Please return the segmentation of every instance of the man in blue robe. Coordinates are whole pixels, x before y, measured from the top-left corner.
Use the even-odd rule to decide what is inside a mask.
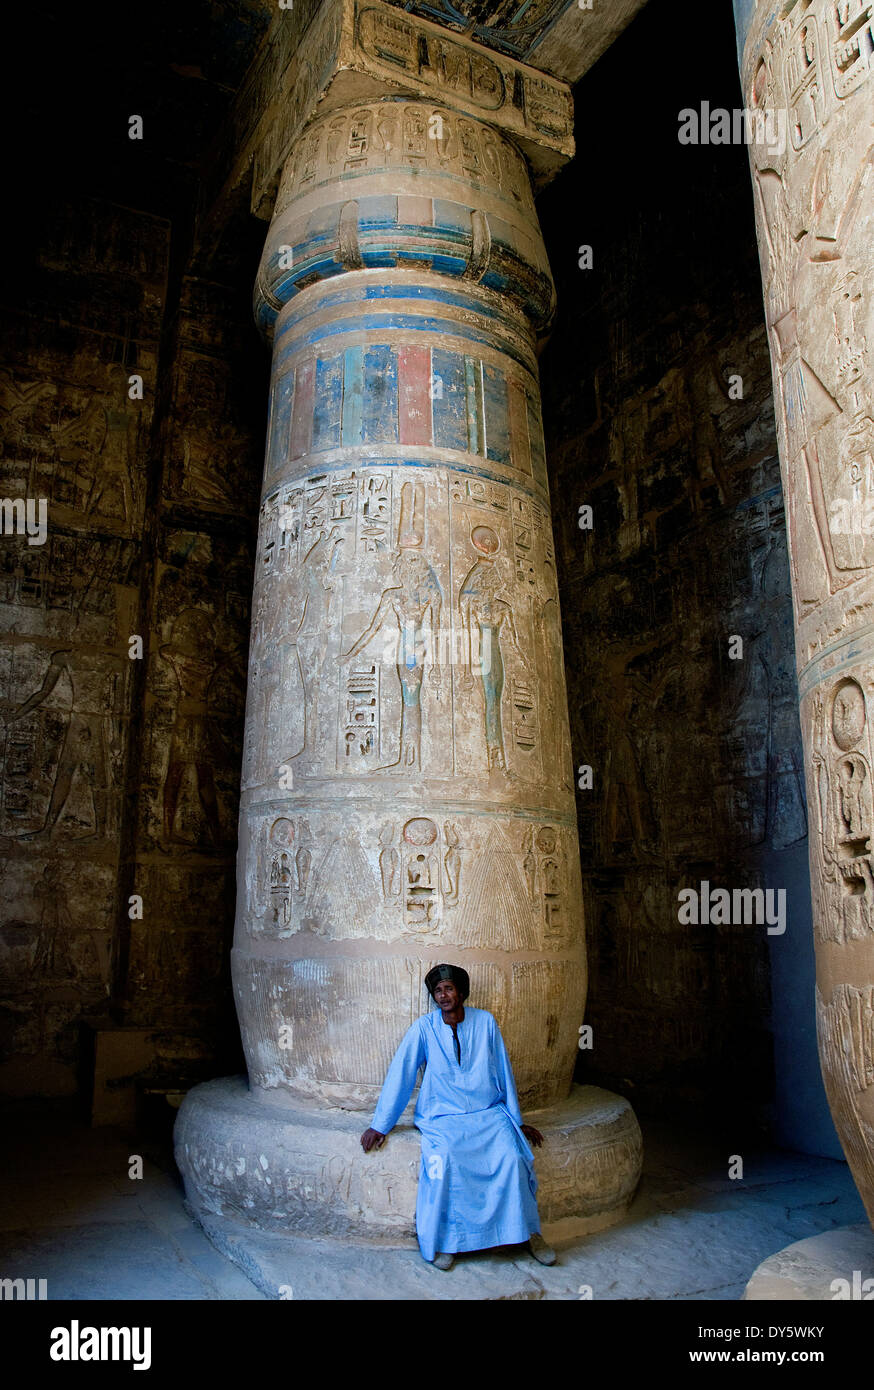
[[[452,1269],[454,1253],[528,1242],[532,1255],[543,1264],[555,1263],[555,1254],[541,1237],[532,1151],[527,1140],[539,1147],[544,1138],[534,1127],[523,1124],[508,1053],[494,1017],[484,1010],[464,1006],[469,992],[469,976],[461,967],[438,965],[426,977],[426,985],[438,1008],[417,1020],[406,1032],[389,1069],[371,1125],[360,1138],[365,1153],[381,1146],[407,1106],[420,1068],[425,1067],[413,1120],[423,1139],[416,1212],[417,1235],[423,1258],[443,1270]]]

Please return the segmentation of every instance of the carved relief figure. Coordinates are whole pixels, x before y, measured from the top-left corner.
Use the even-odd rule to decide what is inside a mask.
[[[480,675],[485,705],[485,730],[489,770],[506,770],[506,763],[501,705],[505,677],[502,638],[505,634],[523,670],[527,672],[527,664],[521,651],[511,603],[503,596],[503,584],[496,562],[501,540],[489,526],[476,526],[471,533],[471,542],[480,556],[462,583],[459,599],[459,606],[465,635],[466,663],[462,676],[462,689],[471,689],[475,671]]]
[[[89,842],[100,839],[107,831],[107,803],[111,780],[111,757],[120,753],[113,716],[117,704],[117,685],[121,675],[109,675],[106,670],[107,653],[98,657],[75,648],[64,648],[53,653],[42,686],[20,705],[8,718],[10,725],[42,705],[56,687],[62,675],[66,675],[72,691],[72,702],[45,821],[40,831],[27,833],[28,839],[51,834],[63,812],[77,772],[89,788],[93,811],[94,827],[91,833],[79,838]],[[121,665],[121,658],[109,655],[108,659]]]
[[[40,905],[40,922],[38,939],[31,969],[33,975],[51,978],[70,978],[75,974],[68,948],[68,940],[72,926],[63,878],[65,869],[58,861],[50,861],[45,867],[42,876],[34,886],[34,896]]]
[[[792,233],[788,199],[781,176],[773,168],[756,171],[756,181],[768,251],[769,277],[765,286],[769,309],[768,322],[772,330],[776,358],[781,370],[784,418],[789,452],[792,458],[839,408],[834,398],[803,354],[799,343],[796,311],[798,300],[797,280],[807,248],[799,244]]]
[[[867,772],[864,760],[857,756],[847,756],[841,760],[837,769],[838,791],[838,807],[844,833],[840,838],[848,843],[866,837],[863,833],[864,816],[862,806],[862,798]]]
[[[269,871],[272,914],[271,920],[274,928],[286,928],[291,922],[292,888],[292,847],[294,836],[294,830],[291,822],[286,819],[278,819],[272,826],[270,832],[270,858]]]
[[[444,867],[446,879],[446,887],[444,893],[444,902],[447,908],[453,907],[457,904],[460,887],[461,865],[461,853],[459,847],[459,837],[455,826],[447,821],[444,825],[444,836],[447,847],[444,857]]]
[[[200,802],[215,846],[221,847],[222,833],[213,770],[213,761],[219,749],[213,735],[208,705],[210,687],[221,663],[217,655],[214,630],[208,614],[200,610],[191,609],[180,614],[173,622],[170,641],[160,648],[160,654],[174,672],[178,686],[178,691],[163,792],[163,845],[192,845],[190,840],[178,834],[175,828],[176,809],[183,778],[188,766],[194,769]]]
[[[298,824],[297,830],[298,846],[295,857],[296,881],[297,892],[302,899],[306,896],[312,862],[312,853],[310,847],[312,836],[307,820],[301,819]]]
[[[420,768],[422,723],[421,693],[425,669],[426,641],[426,621],[429,617],[434,638],[439,633],[443,599],[442,589],[435,573],[420,549],[424,540],[424,490],[421,484],[404,483],[402,493],[397,552],[392,563],[393,585],[384,591],[368,626],[353,646],[340,658],[342,662],[351,661],[393,619],[399,629],[396,667],[402,698],[398,758],[378,770],[397,767],[407,771]],[[432,660],[430,678],[436,697],[440,695],[441,673],[436,660]]]
[[[135,503],[128,460],[129,423],[123,415],[120,420],[97,401],[92,401],[77,417],[53,429],[59,461],[74,466],[82,478],[86,469],[93,470],[87,484],[82,506],[85,515],[120,519],[127,530],[135,520]]]
[[[836,562],[841,569],[855,570],[869,567],[874,561],[874,421],[861,409],[848,426],[840,445],[837,493],[830,504],[829,515]]]
[[[304,557],[300,569],[300,580],[288,605],[290,622],[276,644],[278,668],[278,714],[273,728],[269,710],[263,712],[262,749],[265,744],[278,750],[273,760],[276,765],[291,761],[306,751],[313,751],[317,721],[316,702],[320,676],[326,655],[325,635],[328,629],[330,597],[334,588],[332,580],[343,538],[338,528],[333,527],[328,531],[320,530]]]
[[[772,535],[759,560],[754,561],[755,588],[763,621],[745,637],[745,660],[737,666],[744,686],[727,716],[727,735],[743,737],[747,746],[765,749],[765,776],[763,784],[757,776],[747,785],[750,811],[744,821],[750,844],[768,841],[778,850],[804,839],[808,831],[801,762],[794,750],[797,722],[797,682],[791,654],[791,638],[782,598],[787,562],[784,538]]]
[[[638,860],[644,860],[656,850],[659,832],[655,819],[651,797],[632,733],[637,725],[636,708],[638,700],[648,701],[654,709],[671,672],[666,672],[658,682],[652,684],[636,674],[624,670],[613,674],[608,671],[602,696],[606,727],[609,731],[604,773],[603,848],[607,858],[622,857],[629,853]]]
[[[400,891],[399,868],[399,857],[398,850],[393,846],[394,828],[391,822],[386,822],[381,829],[379,836],[380,846],[379,863],[381,876],[383,896],[386,902],[396,897]]]
[[[832,297],[835,339],[825,364],[833,366],[833,385],[829,388],[808,360],[823,349],[819,341],[800,342],[798,324],[808,322],[802,315],[812,297],[810,275],[822,275],[847,256],[872,177],[874,146],[868,148],[842,206],[837,206],[833,183],[836,152],[827,148],[820,151],[811,180],[808,209],[803,207],[794,227],[784,175],[773,168],[755,169],[762,237],[767,253],[766,295],[775,362],[781,386],[790,500],[791,547],[796,587],[799,591],[797,520],[799,499],[807,489],[795,475],[795,458],[801,459],[807,474],[811,510],[832,593],[849,583],[850,572],[871,565],[874,553],[863,544],[869,495],[865,417],[869,413],[858,387],[867,346],[859,319],[858,273],[851,268]],[[836,453],[849,455],[839,461],[827,431],[835,420],[845,443]]]

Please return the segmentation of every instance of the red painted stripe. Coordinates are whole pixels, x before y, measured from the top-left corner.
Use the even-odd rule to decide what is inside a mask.
[[[430,392],[430,377],[431,373],[430,352],[429,348],[407,346],[398,349],[399,442],[403,444],[428,445],[432,444],[432,414]]]
[[[290,458],[295,460],[310,451],[312,439],[315,366],[315,362],[311,360],[300,365],[297,369],[296,374],[291,435]]]

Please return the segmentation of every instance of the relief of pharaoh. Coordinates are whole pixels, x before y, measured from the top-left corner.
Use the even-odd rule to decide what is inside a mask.
[[[392,561],[392,586],[384,591],[368,626],[350,650],[341,656],[342,663],[352,660],[386,624],[396,623],[398,631],[396,667],[402,695],[398,759],[378,770],[399,767],[406,771],[420,769],[422,722],[421,693],[428,650],[426,620],[429,616],[433,637],[439,637],[443,600],[443,592],[434,570],[420,550],[424,537],[423,514],[423,489],[406,482],[403,488],[397,552]],[[440,697],[441,671],[435,659],[431,661],[430,679],[436,698]]]
[[[527,670],[527,664],[520,648],[511,602],[501,596],[503,585],[496,563],[501,541],[494,530],[486,526],[476,526],[471,534],[471,542],[481,557],[472,567],[462,585],[459,600],[468,660],[461,681],[462,689],[469,690],[473,686],[475,669],[481,680],[485,706],[485,729],[489,770],[506,770],[501,704],[505,675],[502,639],[505,633],[523,669]]]

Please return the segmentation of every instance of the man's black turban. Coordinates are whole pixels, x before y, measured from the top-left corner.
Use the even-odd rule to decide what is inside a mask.
[[[434,997],[434,991],[438,983],[442,981],[451,981],[456,987],[462,1001],[466,999],[470,992],[470,983],[468,973],[462,968],[447,964],[440,964],[429,971],[425,978],[425,983],[430,995]]]

